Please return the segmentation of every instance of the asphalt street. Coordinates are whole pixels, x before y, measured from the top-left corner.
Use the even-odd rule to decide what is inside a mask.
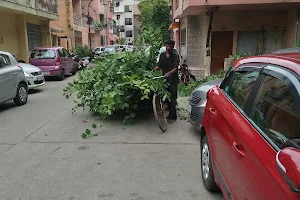
[[[45,86],[30,93],[28,103],[24,106],[16,107],[12,101],[0,104],[0,200],[9,200],[117,200],[220,200],[225,198],[220,194],[211,194],[205,190],[202,183],[200,165],[200,142],[199,134],[191,128],[190,124],[185,120],[179,120],[175,123],[170,125],[166,133],[162,133],[156,124],[153,113],[142,113],[132,125],[123,125],[121,120],[118,116],[110,118],[102,128],[96,130],[98,135],[85,140],[80,135],[86,128],[90,128],[93,123],[99,123],[99,117],[91,115],[88,111],[79,111],[73,115],[71,110],[73,102],[64,98],[62,90],[73,77],[69,77],[63,81],[48,81]]]

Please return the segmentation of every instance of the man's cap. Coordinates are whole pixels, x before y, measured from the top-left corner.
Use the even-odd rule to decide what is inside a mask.
[[[166,43],[166,45],[173,45],[174,46],[175,45],[175,41],[173,40],[168,40]]]

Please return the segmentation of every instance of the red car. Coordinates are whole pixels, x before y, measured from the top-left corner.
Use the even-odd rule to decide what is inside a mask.
[[[74,75],[77,71],[77,66],[75,62],[72,57],[67,50],[62,47],[40,47],[38,48],[34,48],[31,53],[29,59],[29,63],[40,68],[42,70],[45,77],[56,77],[60,80],[64,80],[65,76],[65,75],[70,74]]]
[[[266,55],[246,58],[236,61],[233,67],[228,72],[220,86],[215,87],[208,91],[206,108],[201,131],[201,161],[202,177],[204,185],[209,191],[216,191],[220,189],[226,200],[300,200],[300,190],[300,53],[285,53],[287,54]]]

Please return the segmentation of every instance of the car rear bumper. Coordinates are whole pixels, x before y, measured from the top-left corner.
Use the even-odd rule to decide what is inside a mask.
[[[190,113],[189,111],[188,114],[188,118],[190,123],[198,129],[202,128],[201,127],[201,125],[205,109],[205,105],[194,105],[189,102],[189,104],[191,107]]]
[[[28,89],[32,89],[38,87],[39,87],[45,84],[45,80],[43,75],[39,75],[41,76],[26,77],[28,84]]]
[[[59,69],[55,70],[46,70],[44,71],[43,69],[43,73],[45,77],[49,77],[60,76],[62,72],[62,69]]]

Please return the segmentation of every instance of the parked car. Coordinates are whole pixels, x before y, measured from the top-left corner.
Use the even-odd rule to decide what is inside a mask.
[[[61,47],[37,47],[39,48],[34,48],[32,52],[31,53],[29,60],[30,64],[39,67],[42,71],[45,77],[55,77],[59,79],[60,80],[64,80],[65,76],[65,75],[70,74],[74,75],[77,71],[77,67],[73,58],[65,48]]]
[[[37,67],[30,64],[22,63],[18,63],[18,65],[22,67],[23,70],[28,83],[28,88],[29,90],[34,88],[41,87],[39,86],[45,85],[45,79],[43,74],[41,70]]]
[[[300,53],[291,53],[289,54],[278,54],[244,58],[237,61],[232,69],[228,72],[220,85],[208,90],[206,107],[201,130],[201,159],[202,179],[205,187],[211,191],[217,191],[219,186],[225,199],[286,200],[300,200],[300,126]]]
[[[109,46],[105,47],[104,53],[116,53],[118,48],[117,46],[111,45],[113,46]]]
[[[127,51],[131,52],[135,50],[135,47],[132,45],[126,45],[126,51]]]
[[[93,52],[93,55],[96,57],[100,56],[104,51],[105,49],[106,48],[102,46],[100,47],[96,47]]]
[[[188,118],[190,123],[198,130],[200,130],[201,126],[201,123],[203,118],[206,105],[206,98],[208,90],[218,85],[222,82],[222,79],[217,79],[205,83],[197,87],[192,93],[188,103]]]
[[[15,104],[19,106],[27,103],[28,95],[28,86],[26,78],[23,70],[12,55],[10,53],[6,52],[0,51],[0,103],[11,100],[14,100]]]

